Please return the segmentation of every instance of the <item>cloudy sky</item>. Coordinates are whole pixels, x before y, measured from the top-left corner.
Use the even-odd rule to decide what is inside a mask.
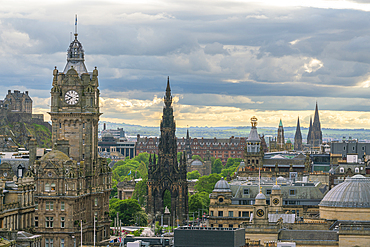
[[[295,126],[297,117],[301,117],[301,125],[307,127],[317,100],[319,107],[322,126],[328,128],[370,128],[370,1],[276,0],[254,1],[197,0],[175,1],[171,0],[91,1],[0,1],[0,91],[4,97],[8,89],[28,90],[34,101],[34,113],[47,113],[49,106],[49,97],[54,65],[61,71],[66,64],[66,53],[74,27],[74,15],[78,14],[78,37],[84,47],[87,68],[90,72],[97,65],[100,79],[102,120],[122,123],[158,126],[162,111],[166,77],[169,76],[175,100],[174,109],[178,126],[250,126],[249,120],[254,114],[259,120],[259,126],[277,126],[281,117],[285,126]]]

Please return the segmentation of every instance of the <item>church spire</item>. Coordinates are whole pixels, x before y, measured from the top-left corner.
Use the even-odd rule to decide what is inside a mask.
[[[317,124],[320,125],[319,114],[318,109],[318,105],[316,101],[315,113],[314,118],[313,125]]]
[[[299,117],[298,117],[296,130],[294,140],[294,150],[302,150],[302,136],[301,132],[300,125]]]

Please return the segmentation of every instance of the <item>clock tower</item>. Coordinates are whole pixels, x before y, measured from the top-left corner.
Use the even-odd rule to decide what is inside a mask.
[[[81,242],[90,246],[95,242],[99,242],[109,237],[111,221],[109,215],[109,196],[111,192],[112,173],[105,158],[98,157],[98,124],[100,115],[99,106],[98,71],[96,67],[92,72],[88,72],[84,63],[84,51],[76,32],[73,40],[68,47],[67,56],[67,63],[63,71],[59,72],[56,67],[53,71],[53,78],[51,92],[51,106],[50,113],[52,124],[52,132],[53,150],[34,162],[33,174],[35,178],[36,187],[35,200],[39,208],[35,212],[35,219],[38,223],[35,227],[35,232],[43,235],[42,246],[74,246]]]
[[[283,200],[282,196],[281,187],[276,183],[272,188],[270,198],[270,207],[269,209],[270,213],[274,213],[278,214],[279,213],[283,213]]]
[[[255,199],[255,203],[253,206],[253,224],[268,224],[268,206],[266,203],[266,198],[264,194],[260,191],[258,195],[257,195]]]
[[[54,144],[60,139],[69,140],[69,156],[74,160],[78,162],[84,161],[86,176],[90,176],[96,165],[98,156],[97,152],[98,134],[98,123],[100,114],[99,109],[98,71],[95,66],[94,72],[88,72],[84,63],[84,51],[82,45],[77,38],[78,34],[76,32],[75,37],[69,46],[67,54],[67,63],[62,73],[55,68],[53,72],[53,80],[51,92],[51,111],[49,112],[52,122],[52,140]]]

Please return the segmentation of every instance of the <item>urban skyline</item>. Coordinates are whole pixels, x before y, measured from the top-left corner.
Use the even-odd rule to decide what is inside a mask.
[[[368,100],[369,80],[369,17],[370,4],[359,1],[299,1],[289,2],[260,1],[256,3],[248,1],[202,1],[173,3],[169,1],[97,1],[92,3],[85,1],[62,1],[50,3],[45,1],[24,1],[19,4],[4,0],[0,14],[1,37],[0,80],[0,90],[5,95],[8,89],[28,90],[34,101],[34,113],[46,113],[50,104],[48,85],[55,65],[62,71],[67,48],[74,25],[74,15],[78,13],[78,25],[79,39],[87,52],[86,65],[90,71],[96,65],[100,71],[102,121],[157,126],[161,118],[163,103],[162,98],[166,77],[170,76],[174,98],[174,113],[178,127],[195,126],[248,126],[250,118],[254,115],[259,118],[259,126],[277,127],[280,118],[285,126],[295,126],[299,115],[302,127],[308,127],[309,117],[313,115],[316,100],[319,106],[322,128],[368,128],[370,117]]]

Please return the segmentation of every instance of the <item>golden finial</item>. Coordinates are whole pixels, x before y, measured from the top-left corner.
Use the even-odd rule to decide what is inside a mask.
[[[257,120],[258,120],[254,115],[251,119],[251,123],[252,127],[256,127],[257,125]]]

